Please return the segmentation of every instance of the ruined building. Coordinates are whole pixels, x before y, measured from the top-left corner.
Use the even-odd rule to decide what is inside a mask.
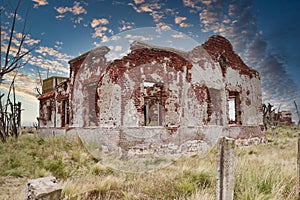
[[[281,111],[277,113],[273,112],[275,113],[272,113],[272,117],[273,121],[277,122],[277,123],[289,125],[293,125],[295,124],[292,120],[292,113],[289,111]]]
[[[43,94],[39,97],[40,105],[39,125],[41,134],[77,134],[97,137],[116,145],[129,149],[140,143],[152,145],[159,144],[176,144],[185,140],[205,140],[209,142],[220,134],[235,138],[263,137],[263,125],[261,103],[261,88],[259,75],[257,71],[248,67],[234,51],[229,41],[221,36],[211,36],[203,45],[197,46],[189,52],[185,52],[174,49],[154,46],[140,42],[133,42],[131,46],[131,52],[122,58],[108,62],[104,56],[110,51],[107,47],[100,47],[69,61],[71,75],[67,78],[59,77],[52,77],[44,80],[43,89]]]

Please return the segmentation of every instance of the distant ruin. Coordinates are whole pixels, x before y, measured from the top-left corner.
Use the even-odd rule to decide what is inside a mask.
[[[189,52],[185,52],[174,49],[154,46],[140,42],[133,42],[131,46],[131,52],[122,58],[107,62],[105,55],[109,52],[109,48],[104,46],[95,49],[69,61],[70,67],[70,74],[69,78],[59,77],[51,77],[45,80],[43,86],[43,94],[38,98],[40,102],[39,130],[40,134],[78,134],[82,136],[102,138],[101,142],[109,141],[109,148],[119,147],[128,152],[138,149],[151,149],[158,153],[166,145],[181,145],[188,141],[205,141],[209,143],[220,135],[242,139],[255,137],[264,138],[263,126],[260,76],[257,71],[248,67],[234,51],[229,41],[222,36],[211,36],[203,45],[197,46]]]
[[[280,124],[291,125],[295,125],[295,122],[292,121],[292,115],[291,111],[280,111],[277,113],[272,113],[272,117],[275,122]]]

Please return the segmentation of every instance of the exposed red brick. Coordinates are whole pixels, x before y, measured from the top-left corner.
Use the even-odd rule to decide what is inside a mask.
[[[133,51],[126,56],[121,59],[115,60],[108,66],[107,70],[110,76],[111,80],[115,83],[118,79],[118,77],[122,77],[126,70],[130,70],[134,68],[145,64],[154,62],[154,61],[161,64],[164,63],[169,67],[181,72],[185,71],[184,70],[185,65],[189,71],[192,67],[192,64],[190,63],[184,58],[175,53],[159,49],[155,49],[143,48],[141,49],[137,49]],[[190,79],[189,75],[187,75],[186,79]],[[169,60],[165,60],[164,58],[169,58]],[[128,67],[124,65],[128,63]]]
[[[43,94],[38,97],[39,100],[46,99],[47,99],[54,96],[55,95],[55,91],[50,91],[50,92]]]
[[[227,39],[223,37],[218,35],[213,35],[215,36],[210,37],[202,46],[208,53],[213,59],[213,60],[217,62],[221,62],[224,67],[225,64],[233,69],[238,70],[240,74],[246,75],[250,77],[250,78],[255,77],[259,77],[257,71],[248,67],[236,53],[235,53],[231,44]],[[222,71],[224,70],[226,69],[222,69]]]
[[[41,107],[45,110],[51,107],[54,114],[51,123],[41,109],[40,112],[40,121],[45,125],[53,126],[53,118],[55,127],[64,127],[65,118],[64,114],[66,102],[70,97],[70,126],[81,126],[77,128],[97,127],[107,126],[118,132],[125,148],[129,147],[126,141],[126,134],[122,135],[122,128],[127,126],[123,123],[128,122],[130,127],[141,126],[149,124],[156,126],[158,124],[163,126],[154,128],[171,134],[180,132],[179,127],[189,130],[209,125],[229,126],[228,111],[224,109],[227,102],[228,91],[235,90],[239,95],[235,103],[241,107],[236,109],[237,120],[235,124],[239,127],[244,123],[249,123],[244,109],[246,104],[253,114],[258,116],[257,124],[259,119],[260,106],[250,104],[256,92],[250,81],[251,87],[245,86],[250,89],[246,91],[242,81],[252,78],[259,79],[258,73],[244,64],[240,58],[233,50],[229,41],[220,36],[213,36],[207,40],[205,44],[195,47],[191,52],[180,52],[176,50],[156,47],[142,44],[137,48],[133,48],[129,54],[120,59],[106,62],[105,55],[108,51],[106,47],[101,47],[100,51],[89,52],[70,61],[70,79],[64,84],[57,86],[52,94],[44,94],[39,97]],[[230,81],[225,77],[229,67],[237,72],[236,81]],[[155,86],[143,86],[143,81],[153,83]],[[133,141],[132,145],[143,144],[143,141]],[[117,110],[110,107],[118,101]],[[108,91],[114,91],[116,95],[111,97]],[[145,114],[150,115],[149,119],[142,119]],[[259,82],[253,81],[254,86],[259,87]],[[77,124],[73,124],[73,114]],[[210,73],[219,73],[214,77]],[[102,106],[107,110],[101,112]],[[147,113],[143,110],[148,106]],[[145,107],[145,101],[150,104]],[[61,117],[56,122],[55,117]],[[61,120],[61,126],[56,124]],[[108,85],[108,90],[103,88]],[[78,110],[80,116],[76,116]],[[204,135],[198,139],[204,139]],[[144,127],[139,130],[146,130]],[[105,92],[105,96],[100,92]],[[130,119],[132,113],[134,117]],[[189,117],[194,120],[189,121]],[[244,131],[249,131],[245,127]]]
[[[249,106],[251,105],[251,100],[248,98],[246,98],[245,103],[248,107]]]

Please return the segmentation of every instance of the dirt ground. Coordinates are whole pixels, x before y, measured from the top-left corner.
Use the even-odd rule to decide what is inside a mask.
[[[25,198],[25,192],[26,188],[27,178],[23,178],[5,177],[0,177],[0,199],[3,200],[24,200]]]

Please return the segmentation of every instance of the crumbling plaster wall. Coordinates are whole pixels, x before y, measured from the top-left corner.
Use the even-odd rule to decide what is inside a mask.
[[[256,125],[261,123],[261,107],[260,80],[257,72],[247,67],[233,51],[231,44],[224,37],[212,36],[204,45],[196,47],[190,52],[184,55],[160,49],[150,48],[141,46],[132,48],[132,52],[123,58],[107,64],[104,56],[109,50],[104,46],[91,53],[85,59],[74,78],[74,84],[71,88],[72,93],[71,104],[73,105],[72,112],[77,114],[73,115],[73,127],[88,127],[95,126],[102,127],[143,126],[143,98],[139,98],[143,92],[143,82],[163,83],[164,87],[163,94],[168,96],[163,98],[163,127],[181,126],[228,125],[228,106],[227,102],[229,91],[238,92],[240,96],[241,120],[243,125]],[[96,92],[96,100],[92,94]]]
[[[258,72],[248,67],[234,51],[230,42],[226,39],[220,36],[211,36],[202,46],[208,53],[213,60],[218,63],[222,71],[223,79],[223,86],[226,90],[225,97],[228,98],[228,91],[234,91],[239,93],[240,106],[241,114],[240,112],[242,125],[255,126],[262,125],[262,107],[261,109],[262,102],[260,80]],[[228,117],[228,105],[225,109]]]
[[[183,141],[204,139],[208,141],[214,141],[219,134],[230,136],[235,138],[242,137],[261,136],[260,124],[262,126],[260,80],[257,72],[247,67],[234,52],[228,40],[219,36],[212,36],[203,45],[195,47],[191,52],[179,52],[175,50],[165,49],[142,45],[132,46],[131,51],[128,55],[120,59],[107,63],[104,55],[110,50],[106,47],[101,47],[69,62],[71,66],[69,92],[71,116],[69,134],[78,134],[83,137],[90,137],[94,134],[103,139],[103,145],[109,140],[111,145],[128,144],[128,149],[137,144],[141,145],[166,144],[171,144],[179,145]],[[151,94],[161,94],[160,100],[154,100],[160,103],[155,112],[160,109],[163,120],[161,126],[145,126],[145,101]],[[229,126],[228,100],[230,92],[238,92],[239,100],[241,123],[233,127]],[[162,89],[154,89],[147,92],[144,82],[162,85]],[[159,133],[155,137],[151,139],[151,133]],[[112,132],[119,135],[112,137]],[[56,124],[62,123],[57,120]],[[144,134],[148,135],[145,140]],[[57,106],[62,107],[58,102]],[[56,117],[60,118],[58,113]]]
[[[105,54],[109,51],[109,47],[100,47],[95,49],[84,56],[77,61],[71,62],[70,63],[76,71],[74,72],[71,71],[71,97],[70,104],[72,105],[71,112],[71,122],[74,127],[81,127],[96,126],[97,122],[95,121],[96,117],[95,108],[95,101],[96,87],[99,80],[106,66],[106,61]]]
[[[235,91],[239,93],[241,113],[241,119],[242,125],[255,125],[260,124],[262,123],[261,106],[261,97],[260,80],[257,78],[251,78],[247,76],[242,74],[242,75],[237,72],[237,71],[230,68],[227,69],[227,70],[225,82],[225,88],[229,91]]]
[[[63,82],[57,86],[56,85],[55,92],[55,96],[56,118],[56,127],[64,127],[65,125],[66,111],[67,101],[69,101],[69,81],[64,81],[66,82]]]
[[[217,85],[221,80],[215,81],[216,77],[211,78],[214,80],[208,80],[204,78],[206,74],[211,77],[210,73],[217,74],[221,71],[216,67],[213,70],[209,61],[203,61],[203,66],[193,65],[185,58],[175,53],[157,49],[142,48],[133,51],[123,59],[111,63],[106,72],[100,80],[97,90],[98,97],[96,106],[97,108],[99,124],[100,127],[136,126],[143,126],[144,122],[144,101],[145,95],[143,90],[145,82],[157,83],[162,84],[161,101],[163,122],[162,126],[171,130],[176,129],[180,126],[200,126],[212,124],[221,126],[222,116],[215,114],[212,123],[210,118],[213,111],[219,112],[218,109],[211,109],[210,91],[221,91],[222,86]],[[223,101],[218,94],[212,92],[215,104],[219,104],[223,105]],[[210,87],[212,88],[207,88],[206,81]],[[200,54],[198,58],[204,58]],[[195,66],[196,70],[192,71]],[[200,76],[204,76],[202,80]]]
[[[55,105],[55,96],[54,98],[55,93],[56,92],[52,91],[44,95],[39,98],[40,102],[39,107],[39,114],[40,112],[39,119],[39,126],[44,128],[55,127],[55,116],[56,112]]]
[[[212,59],[212,58],[202,46],[196,46],[189,54],[189,60],[192,62],[193,66],[191,70],[192,77],[191,82],[192,85],[203,85],[207,86],[210,100],[210,104],[209,108],[211,113],[210,120],[208,125],[225,125],[227,117],[225,110],[226,110],[226,98],[225,100],[226,94],[225,89],[224,78],[222,75],[221,67],[220,67],[219,63]],[[189,117],[185,119],[189,122]]]

